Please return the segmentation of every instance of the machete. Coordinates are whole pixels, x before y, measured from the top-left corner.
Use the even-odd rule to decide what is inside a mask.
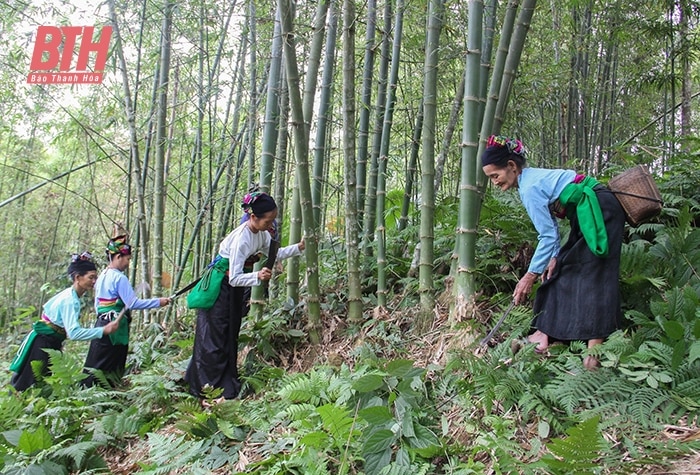
[[[201,279],[201,277],[200,277],[189,284],[185,287],[172,294],[172,295],[168,298],[173,299],[179,296],[192,289]]]
[[[263,267],[273,270],[273,267],[277,258],[278,251],[280,247],[280,241],[272,239],[270,243],[267,259]]]
[[[507,309],[504,313],[490,332],[481,340],[480,345],[482,346],[488,343],[493,336],[500,327],[516,303],[513,299]]]

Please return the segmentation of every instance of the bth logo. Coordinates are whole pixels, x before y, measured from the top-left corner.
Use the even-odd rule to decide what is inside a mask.
[[[27,82],[31,84],[101,84],[103,77],[103,72],[108,56],[109,44],[112,32],[112,26],[102,26],[98,39],[95,39],[95,26],[39,26],[35,43]],[[94,53],[94,64],[92,68],[88,68],[90,53]],[[75,51],[78,44],[77,55],[77,61],[75,68],[71,69]]]

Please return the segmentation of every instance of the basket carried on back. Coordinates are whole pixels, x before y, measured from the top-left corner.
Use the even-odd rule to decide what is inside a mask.
[[[657,186],[653,178],[646,167],[642,165],[638,165],[625,171],[609,180],[608,187],[615,195],[625,211],[627,221],[630,225],[635,227],[644,222],[660,214],[663,203]]]

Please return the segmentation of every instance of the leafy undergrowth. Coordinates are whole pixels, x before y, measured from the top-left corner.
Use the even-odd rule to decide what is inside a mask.
[[[242,328],[239,366],[244,384],[241,399],[204,407],[220,396],[215,390],[206,396],[206,404],[188,394],[182,380],[193,342],[193,316],[181,307],[172,327],[139,328],[129,356],[130,373],[117,389],[79,389],[86,344],[68,341],[63,352],[51,352],[52,375],[21,395],[8,390],[0,396],[0,469],[7,474],[113,473],[118,474],[362,474],[366,475],[477,474],[650,474],[698,472],[700,444],[700,231],[692,226],[691,213],[681,212],[675,226],[651,225],[639,228],[624,245],[621,267],[625,327],[589,351],[584,342],[552,345],[544,356],[536,353],[533,345],[520,343],[530,328],[532,310],[524,306],[514,308],[492,340],[482,346],[479,341],[502,313],[510,297],[497,291],[471,308],[463,322],[447,317],[452,298],[449,288],[437,299],[432,328],[418,336],[414,331],[419,299],[408,282],[386,307],[369,311],[363,324],[348,324],[340,284],[325,295],[319,345],[308,344],[308,326],[298,305],[273,300],[262,317],[249,317]],[[598,358],[601,368],[586,371],[581,361],[588,355]]]
[[[511,338],[522,335],[530,319],[527,309],[516,308],[490,346],[478,346],[490,313],[500,316],[500,305],[483,305],[468,322],[448,322],[446,310],[438,311],[433,329],[419,338],[408,331],[418,309],[397,306],[395,311],[376,310],[366,324],[351,328],[339,315],[325,314],[321,345],[308,346],[299,331],[305,324],[282,310],[262,320],[245,322],[240,364],[244,382],[243,398],[206,407],[186,393],[181,380],[191,349],[191,332],[151,328],[145,339],[134,343],[130,360],[134,370],[116,390],[77,389],[83,347],[71,342],[63,353],[53,353],[53,375],[30,391],[0,397],[3,473],[228,474],[451,474],[686,473],[698,469],[700,372],[698,359],[672,366],[673,350],[656,341],[637,345],[633,334],[619,332],[602,345],[598,354],[603,366],[595,372],[582,369],[583,344],[553,346],[548,355],[536,355],[531,345],[512,347]],[[261,332],[268,341],[259,346],[252,336]]]

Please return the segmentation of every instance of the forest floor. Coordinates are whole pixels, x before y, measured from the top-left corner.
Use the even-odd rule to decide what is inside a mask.
[[[321,344],[317,346],[306,345],[294,347],[280,353],[278,364],[289,372],[307,372],[317,365],[339,366],[345,364],[352,368],[355,364],[354,350],[359,346],[373,339],[372,329],[380,323],[405,336],[415,317],[415,311],[405,311],[399,312],[374,311],[373,325],[366,326],[354,339],[347,338],[345,332],[347,324],[339,315],[325,315]],[[451,349],[468,348],[482,334],[463,330],[453,332],[444,330],[448,318],[446,309],[441,309],[436,311],[434,327],[420,338],[410,342],[408,349],[404,347],[401,355],[390,354],[391,348],[386,348],[389,353],[378,356],[389,359],[399,357],[412,360],[418,368],[434,365],[444,367]],[[132,474],[140,469],[139,461],[148,460],[149,446],[146,439],[135,439],[120,450],[112,449],[103,455],[113,473],[119,475]],[[668,462],[665,466],[650,465],[638,474],[643,475],[684,474],[700,474],[700,453],[696,452]],[[692,424],[666,427],[658,437],[684,441],[700,439],[700,430]],[[240,460],[234,469],[245,474],[245,466],[259,459],[254,446],[239,453]],[[173,424],[158,431],[160,435],[181,435],[180,431]],[[251,347],[243,347],[238,360],[243,362]],[[212,473],[219,474],[237,473],[228,468]],[[485,318],[477,312],[473,316],[477,321]],[[263,398],[265,394],[252,394],[249,398]],[[485,350],[481,348],[476,350],[475,354]]]

